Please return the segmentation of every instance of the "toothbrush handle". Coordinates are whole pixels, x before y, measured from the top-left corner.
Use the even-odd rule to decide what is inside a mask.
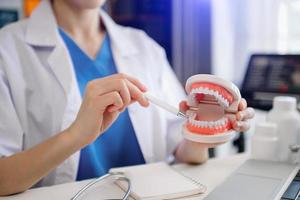
[[[176,115],[181,117],[185,117],[185,114],[181,112],[175,107],[155,97],[151,94],[147,92],[148,93],[144,93],[144,95],[149,101],[158,106]]]

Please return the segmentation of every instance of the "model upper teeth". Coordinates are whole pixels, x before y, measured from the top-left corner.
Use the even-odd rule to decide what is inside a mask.
[[[200,93],[213,96],[216,99],[220,106],[222,106],[224,108],[228,108],[229,106],[229,101],[222,96],[218,91],[212,90],[208,88],[199,87],[199,88],[192,89],[188,98],[188,102],[189,102],[191,106],[197,106],[196,97],[195,99],[196,94]]]

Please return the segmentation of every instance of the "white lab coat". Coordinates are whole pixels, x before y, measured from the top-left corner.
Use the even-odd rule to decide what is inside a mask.
[[[0,156],[8,156],[26,149],[38,144],[68,127],[75,119],[82,100],[79,91],[70,56],[66,47],[58,32],[58,27],[48,0],[44,0],[34,12],[30,18],[7,26],[0,31]],[[100,11],[100,15],[111,39],[112,51],[118,71],[136,77],[148,86],[149,90],[159,97],[177,106],[180,100],[184,99],[186,95],[167,62],[164,50],[142,31],[117,25],[111,19],[104,11]],[[163,110],[152,105],[148,108],[142,108],[138,104],[129,105],[129,114],[139,143],[146,162],[165,160],[181,139],[181,120]],[[79,151],[69,158],[39,182],[38,186],[42,186],[74,181],[77,174]]]

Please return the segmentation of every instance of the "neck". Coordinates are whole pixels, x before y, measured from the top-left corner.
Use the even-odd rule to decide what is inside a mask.
[[[55,0],[57,1],[53,1],[53,8],[56,19],[58,24],[63,30],[67,32],[74,37],[81,37],[83,36],[88,37],[92,37],[100,34],[98,32],[102,32],[100,24],[99,10],[98,8],[92,9],[81,9],[73,6],[67,3],[67,1],[63,0]]]

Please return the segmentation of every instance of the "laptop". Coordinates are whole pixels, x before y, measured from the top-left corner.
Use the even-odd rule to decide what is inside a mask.
[[[299,165],[278,162],[249,159],[244,163],[232,174],[222,183],[218,186],[210,193],[208,195],[204,200],[300,200],[300,176]]]
[[[244,79],[241,88],[241,93],[243,97],[248,101],[249,106],[259,109],[267,110],[271,109],[272,105],[273,98],[276,96],[285,95],[292,96],[296,97],[299,103],[300,97],[300,55],[274,54],[253,54],[250,58]]]

